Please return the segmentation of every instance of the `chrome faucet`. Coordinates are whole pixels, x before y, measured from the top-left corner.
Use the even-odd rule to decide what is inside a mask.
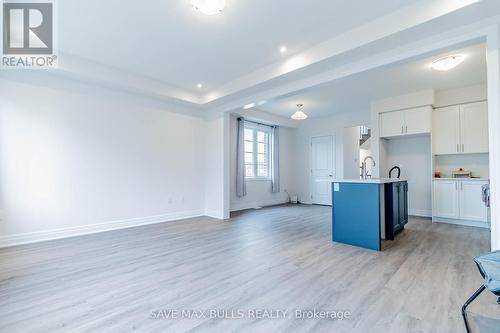
[[[367,167],[367,161],[369,158],[373,162],[373,166],[376,166],[376,163],[373,157],[371,156],[366,156],[363,162],[362,163],[361,167],[362,175],[362,179],[366,179],[368,178]]]

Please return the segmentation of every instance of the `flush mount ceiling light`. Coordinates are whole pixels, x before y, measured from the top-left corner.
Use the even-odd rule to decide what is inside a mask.
[[[432,62],[430,65],[431,68],[438,71],[447,71],[452,69],[456,67],[462,63],[465,59],[465,55],[461,54],[458,54],[454,55],[449,55],[438,59]]]
[[[308,116],[302,111],[303,105],[304,104],[297,104],[298,109],[291,117],[292,119],[297,120],[303,120],[307,119]]]
[[[280,49],[280,53],[283,54],[287,52],[287,47],[285,46],[281,46]]]
[[[190,0],[191,5],[197,10],[206,15],[214,15],[219,13],[225,8],[226,4],[226,0]]]
[[[200,82],[199,84],[198,82],[197,87],[199,89],[203,88],[203,86]]]

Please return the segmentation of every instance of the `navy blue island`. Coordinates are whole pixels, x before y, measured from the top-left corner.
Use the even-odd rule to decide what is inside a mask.
[[[404,229],[404,225],[408,222],[408,186],[407,181],[398,179],[329,179],[332,183],[332,241],[374,250],[380,251],[382,239],[392,240],[396,234]]]

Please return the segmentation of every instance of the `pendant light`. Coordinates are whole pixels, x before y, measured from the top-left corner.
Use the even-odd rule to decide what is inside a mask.
[[[291,117],[292,119],[297,120],[303,120],[307,119],[308,116],[302,111],[303,105],[304,104],[297,104],[298,109]]]

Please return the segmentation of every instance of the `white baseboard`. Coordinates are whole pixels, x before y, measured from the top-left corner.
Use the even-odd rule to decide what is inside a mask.
[[[432,217],[432,210],[427,210],[413,209],[409,209],[408,211],[408,215],[412,216],[425,217]]]
[[[236,203],[235,202],[231,203],[230,208],[230,212],[263,207],[277,205],[288,203],[288,198],[280,198],[278,199],[261,201]]]
[[[457,225],[484,228],[489,228],[489,224],[487,222],[475,221],[465,220],[453,219],[447,218],[433,217],[431,222],[444,223],[453,224]]]
[[[178,212],[146,217],[120,220],[113,221],[67,228],[62,228],[43,231],[34,232],[10,235],[11,236],[0,236],[0,248],[23,244],[34,243],[44,241],[78,236],[114,230],[165,222],[202,216],[204,215],[204,210],[194,210],[188,211]]]
[[[204,215],[205,216],[217,219],[224,219],[223,213],[219,212],[221,211],[213,210],[205,210]]]

